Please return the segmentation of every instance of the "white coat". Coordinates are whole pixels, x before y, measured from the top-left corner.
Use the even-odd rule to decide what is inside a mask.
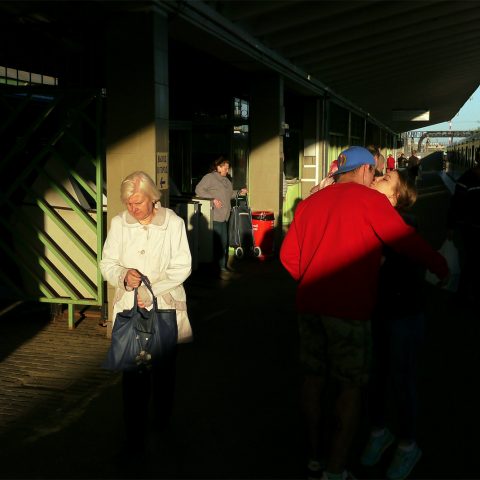
[[[186,296],[183,283],[191,273],[191,255],[187,239],[184,221],[171,210],[160,206],[156,211],[151,223],[147,225],[140,224],[128,211],[124,211],[112,219],[110,228],[104,245],[100,267],[103,276],[108,283],[116,288],[113,309],[113,322],[117,313],[132,308],[134,303],[134,293],[125,289],[124,280],[128,269],[136,269],[148,277],[152,285],[152,290],[157,298],[158,308],[177,308],[177,320],[180,324],[182,319],[178,317],[184,315],[188,323],[186,307]]]

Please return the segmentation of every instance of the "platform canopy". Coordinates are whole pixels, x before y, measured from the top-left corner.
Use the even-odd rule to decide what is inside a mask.
[[[402,132],[451,120],[480,84],[480,1],[425,0],[401,1],[377,0],[332,1],[266,0],[259,1],[241,0],[210,1],[188,0],[152,1],[96,1],[56,2],[0,1],[0,13],[3,30],[0,34],[3,47],[0,56],[0,66],[11,59],[32,55],[43,43],[52,47],[50,61],[55,61],[57,49],[81,48],[81,41],[95,41],[95,32],[88,28],[95,18],[103,18],[129,8],[158,8],[169,14],[169,35],[203,50],[243,70],[254,71],[276,70],[284,75],[289,86],[303,94],[317,94],[322,92],[348,100],[395,132]],[[19,41],[11,41],[20,32],[30,36],[30,51]],[[83,35],[72,24],[83,26]]]
[[[252,36],[257,42],[259,51],[265,46],[302,71],[307,78],[317,80],[337,94],[350,100],[396,132],[406,131],[451,120],[480,84],[480,2],[439,0],[391,1],[387,0],[321,1],[308,0],[258,1],[227,0],[206,2],[210,7],[240,30]]]

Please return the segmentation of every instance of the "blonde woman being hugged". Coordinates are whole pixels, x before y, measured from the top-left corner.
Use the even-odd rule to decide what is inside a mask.
[[[213,199],[214,208],[213,213],[214,243],[214,255],[219,267],[221,276],[228,272],[227,268],[228,254],[228,222],[231,210],[231,199],[235,197],[237,192],[241,195],[247,194],[247,189],[234,190],[231,182],[227,176],[230,166],[229,160],[220,155],[213,163],[210,173],[206,174],[197,185],[195,191],[197,196],[205,198]]]
[[[160,206],[160,193],[152,179],[145,172],[137,171],[127,176],[120,186],[121,199],[127,209],[112,219],[110,228],[104,246],[100,266],[103,277],[116,289],[113,308],[113,320],[118,312],[132,308],[134,303],[134,289],[138,287],[138,306],[149,309],[154,301],[145,286],[141,285],[139,272],[148,277],[160,308],[177,308],[177,321],[188,320],[186,308],[186,296],[183,283],[191,273],[191,256],[187,240],[184,221],[171,210]],[[124,417],[129,448],[143,449],[143,441],[148,423],[147,414],[150,394],[153,393],[157,426],[164,428],[172,407],[175,376],[175,355],[146,372],[128,371],[123,372],[123,389]]]

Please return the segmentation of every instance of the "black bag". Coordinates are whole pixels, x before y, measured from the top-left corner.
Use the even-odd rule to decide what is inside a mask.
[[[156,297],[154,295],[148,278],[142,275],[142,281],[149,290],[153,298],[153,306],[150,311],[144,308],[139,308],[137,298],[137,288],[134,292],[134,308],[117,313],[112,333],[112,342],[102,367],[109,370],[130,370],[147,369],[161,361],[161,359],[174,353],[176,347],[178,333],[177,328],[176,309],[158,309]]]
[[[251,211],[249,207],[247,197],[243,196],[241,199],[239,194],[237,194],[232,208],[229,223],[229,246],[234,248],[241,247],[245,250],[249,248],[253,247],[253,235]]]

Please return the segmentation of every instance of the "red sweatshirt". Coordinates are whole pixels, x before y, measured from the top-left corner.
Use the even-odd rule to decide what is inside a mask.
[[[283,242],[280,254],[281,261],[293,278],[299,282],[297,290],[297,308],[299,312],[328,315],[340,318],[366,320],[370,318],[377,296],[377,285],[383,244],[388,245],[396,251],[417,261],[442,278],[448,274],[448,267],[444,258],[416,233],[414,229],[406,224],[384,195],[363,185],[349,182],[334,184],[319,191],[300,203],[297,207],[293,221]]]

